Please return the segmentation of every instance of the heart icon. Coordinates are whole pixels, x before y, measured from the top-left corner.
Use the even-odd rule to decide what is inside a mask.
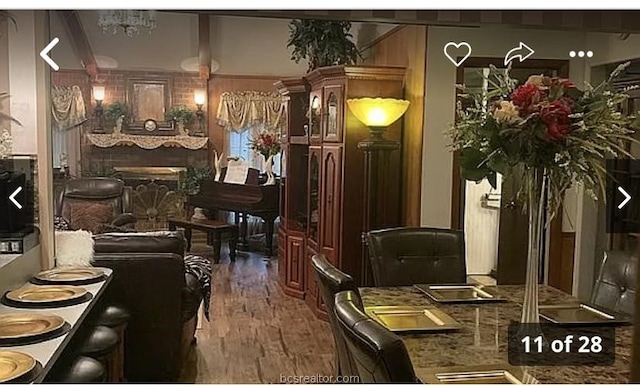
[[[471,47],[468,43],[464,42],[457,43],[453,42],[448,42],[444,47],[444,53],[447,58],[457,67],[458,67],[470,56],[472,51]],[[465,55],[460,57],[463,53]],[[454,59],[458,57],[460,59]]]

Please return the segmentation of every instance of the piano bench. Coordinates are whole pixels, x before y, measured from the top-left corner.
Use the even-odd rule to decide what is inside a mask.
[[[222,237],[225,234],[229,236],[229,255],[231,261],[235,261],[236,255],[236,249],[238,240],[239,228],[237,225],[227,223],[220,220],[208,220],[168,218],[168,222],[169,230],[174,231],[178,228],[184,228],[185,237],[187,242],[187,251],[189,252],[191,248],[191,242],[192,230],[198,230],[204,232],[210,236],[212,241],[214,263],[218,264],[220,260],[220,256]]]

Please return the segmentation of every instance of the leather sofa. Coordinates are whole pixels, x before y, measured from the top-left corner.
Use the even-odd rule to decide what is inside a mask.
[[[185,272],[184,261],[185,239],[181,232],[163,232],[144,233],[107,233],[94,236],[95,246],[94,265],[114,269],[113,279],[104,296],[107,304],[117,305],[127,310],[131,315],[125,338],[125,378],[131,382],[143,382],[148,383],[176,381],[193,342],[197,323],[197,312],[203,297],[201,286],[196,277]]]
[[[116,227],[125,227],[130,226],[136,222],[135,218],[132,212],[132,191],[131,187],[126,187],[123,181],[118,179],[110,178],[94,177],[96,178],[80,178],[67,181],[63,188],[56,192],[55,203],[55,214],[65,219],[73,229],[76,229],[71,218],[71,210],[74,203],[98,203],[108,205],[113,208],[112,218],[109,225]]]

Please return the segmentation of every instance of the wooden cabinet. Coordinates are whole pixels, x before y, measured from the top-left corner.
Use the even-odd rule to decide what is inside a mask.
[[[331,66],[317,69],[306,75],[305,79],[309,86],[305,117],[307,121],[306,141],[289,134],[294,131],[290,127],[283,141],[287,156],[287,174],[283,184],[283,214],[287,232],[285,246],[279,264],[286,264],[285,279],[280,279],[286,293],[301,293],[309,307],[320,317],[326,318],[326,308],[322,301],[310,259],[317,253],[325,254],[327,259],[339,269],[351,275],[359,283],[363,282],[363,255],[362,236],[364,225],[364,198],[367,192],[364,176],[364,152],[358,148],[358,143],[369,138],[369,130],[352,115],[346,103],[347,99],[364,97],[403,98],[404,68],[393,67]],[[401,139],[401,120],[387,129],[385,138],[397,141]],[[401,176],[399,152],[396,153],[385,172],[396,176]],[[398,224],[391,222],[390,226],[399,225],[401,204],[399,198],[384,209],[390,212],[397,212]],[[296,212],[304,202],[306,212],[293,222]],[[291,89],[280,85],[282,95],[292,95]],[[293,98],[289,97],[288,111],[294,111]],[[301,157],[301,144],[305,144],[305,158]],[[399,189],[399,183],[389,186],[389,190]],[[304,230],[302,234],[296,233],[299,227]],[[306,223],[301,227],[301,220]]]
[[[286,252],[286,283],[288,288],[299,291],[302,293],[304,292],[304,261],[306,257],[306,252],[304,234],[296,235],[292,234],[287,237]]]
[[[305,294],[305,274],[307,219],[308,206],[306,189],[308,177],[308,128],[309,120],[307,116],[309,101],[308,86],[304,79],[298,78],[280,80],[275,85],[282,96],[285,104],[286,120],[286,126],[281,133],[282,148],[281,167],[281,192],[279,243],[278,255],[279,259],[279,281],[284,292],[288,295],[304,299]]]
[[[320,250],[332,264],[339,265],[337,259],[337,250],[339,243],[341,220],[341,208],[342,174],[341,170],[342,162],[342,146],[336,145],[325,145],[322,149],[322,170],[321,179],[322,183],[321,194],[321,237]]]

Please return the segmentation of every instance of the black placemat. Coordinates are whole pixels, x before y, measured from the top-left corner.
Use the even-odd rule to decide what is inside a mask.
[[[57,308],[71,306],[84,303],[89,301],[93,298],[92,294],[88,292],[84,295],[80,297],[72,299],[61,301],[48,302],[32,303],[18,302],[10,299],[6,296],[9,291],[7,291],[0,300],[0,303],[4,304],[4,305],[16,308],[35,309]]]
[[[43,334],[32,336],[25,337],[7,338],[0,338],[0,347],[8,347],[39,343],[59,337],[66,334],[71,330],[71,326],[68,322],[64,322],[62,326],[57,329]]]
[[[5,384],[27,384],[31,383],[40,375],[43,370],[43,366],[40,362],[36,360],[36,363],[33,369],[19,377],[2,383]]]
[[[93,278],[76,280],[58,281],[50,281],[39,279],[34,277],[29,281],[33,284],[40,285],[77,285],[75,286],[92,284],[104,281],[106,280],[107,276],[106,274],[101,275],[101,276]]]

